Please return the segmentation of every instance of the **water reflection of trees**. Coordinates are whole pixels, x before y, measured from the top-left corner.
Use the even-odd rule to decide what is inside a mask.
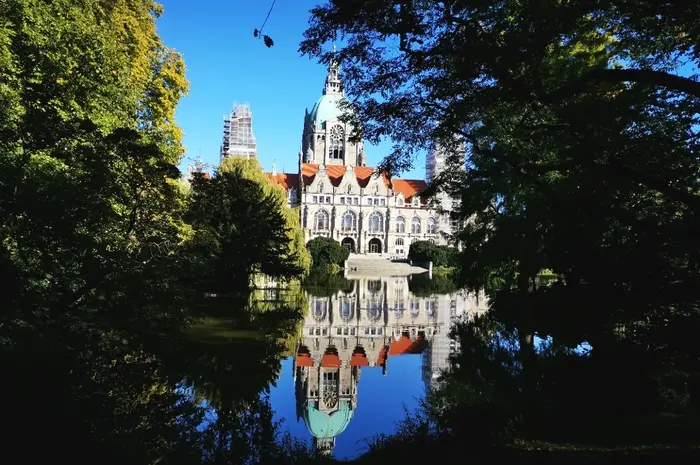
[[[419,297],[429,297],[433,295],[441,295],[454,293],[459,289],[455,282],[450,276],[436,275],[431,276],[426,273],[424,274],[416,275],[412,275],[409,280],[408,288],[411,293]]]
[[[349,293],[353,291],[354,287],[354,282],[336,274],[322,273],[316,273],[312,272],[304,281],[304,290],[314,297],[328,297],[336,295],[338,292]]]
[[[283,452],[276,442],[279,438],[266,390],[278,377],[282,354],[287,350],[288,340],[295,340],[302,308],[278,301],[274,312],[260,304],[238,309],[237,315],[246,314],[261,328],[259,339],[219,344],[187,338],[183,332],[174,331],[142,338],[129,338],[114,331],[57,332],[32,339],[32,344],[22,344],[22,351],[5,350],[1,354],[5,381],[0,389],[5,400],[0,408],[0,415],[13,425],[2,439],[5,454],[17,453],[27,462],[59,457],[105,463],[258,463],[270,460]],[[42,447],[36,447],[39,436]]]
[[[467,446],[475,454],[487,450],[501,457],[515,445],[532,445],[550,451],[549,460],[572,461],[572,453],[582,460],[581,449],[597,448],[612,461],[611,449],[629,450],[648,449],[647,459],[661,461],[670,448],[697,446],[697,376],[697,364],[688,363],[695,352],[686,348],[688,341],[672,341],[672,327],[678,335],[688,334],[677,325],[681,321],[691,326],[694,320],[684,313],[676,321],[666,312],[664,322],[653,318],[654,310],[648,309],[649,320],[640,323],[631,311],[628,315],[611,312],[611,306],[626,309],[613,294],[611,301],[593,293],[572,295],[554,285],[528,297],[507,292],[496,295],[489,312],[458,325],[453,334],[459,341],[460,351],[452,357],[449,371],[443,374],[440,385],[427,399],[422,414],[411,415],[396,436],[383,439],[370,455],[375,458],[397,451],[396,447],[410,447],[400,452],[410,455],[416,444],[432,444],[445,460],[458,457]],[[508,458],[523,463],[538,460],[535,453],[519,448]],[[560,448],[564,455],[551,454],[552,448]],[[637,454],[631,463],[642,459]]]

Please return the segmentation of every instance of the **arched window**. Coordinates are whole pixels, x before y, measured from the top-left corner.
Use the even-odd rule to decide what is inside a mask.
[[[314,221],[314,226],[316,230],[329,230],[329,214],[325,210],[321,210],[316,213]]]
[[[373,300],[370,302],[369,311],[369,315],[370,319],[375,321],[379,319],[382,315],[381,309],[378,302]]]
[[[328,307],[328,301],[324,298],[319,299],[314,299],[313,304],[312,302],[313,308],[313,317],[315,321],[319,322],[323,322],[326,318],[327,311]]]
[[[417,234],[421,233],[421,223],[420,218],[416,217],[415,216],[412,220],[411,231],[413,234]]]
[[[297,189],[295,188],[291,188],[288,192],[288,199],[290,203],[296,203],[298,200],[297,193]]]
[[[410,313],[412,318],[416,318],[419,314],[420,310],[420,302],[416,300],[412,300],[411,302],[410,300]]]
[[[400,206],[404,206],[404,198],[402,196],[398,196],[396,199],[396,205],[402,207]]]
[[[398,246],[404,246],[404,239],[402,238],[397,238],[395,242],[395,245]]]
[[[435,219],[431,217],[427,219],[427,233],[430,234],[435,234],[436,232],[436,224]]]
[[[399,233],[404,233],[405,231],[405,220],[403,217],[399,216],[396,219],[396,232]]]
[[[374,233],[378,233],[384,231],[383,224],[383,216],[378,212],[374,212],[370,217],[370,232]]]
[[[352,320],[354,316],[355,306],[355,302],[350,300],[346,300],[342,303],[341,310],[341,317],[343,321],[347,322]]]
[[[334,159],[343,159],[344,151],[344,130],[341,125],[336,125],[331,128],[330,132],[329,145],[329,158]]]
[[[357,229],[357,218],[354,212],[348,211],[343,214],[341,228],[344,231],[353,231]]]

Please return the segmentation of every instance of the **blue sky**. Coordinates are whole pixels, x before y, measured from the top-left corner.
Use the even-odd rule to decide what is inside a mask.
[[[304,110],[312,107],[321,94],[326,73],[326,67],[298,54],[298,46],[308,22],[309,10],[321,0],[278,0],[264,30],[276,41],[272,48],[265,47],[262,41],[253,37],[253,29],[260,27],[273,0],[238,1],[232,0],[160,0],[166,12],[158,22],[158,30],[165,44],[184,54],[190,86],[190,94],[182,99],[177,109],[176,120],[183,130],[187,158],[195,158],[201,152],[202,159],[209,164],[218,164],[224,114],[229,113],[234,102],[250,104],[253,115],[253,130],[257,140],[259,159],[264,169],[269,171],[275,162],[279,171],[295,172],[302,134]],[[365,145],[369,165],[375,165],[390,151],[390,143],[386,142],[376,147]],[[424,179],[424,163],[419,162],[411,172],[404,173],[402,177]],[[184,159],[182,168],[189,163]]]

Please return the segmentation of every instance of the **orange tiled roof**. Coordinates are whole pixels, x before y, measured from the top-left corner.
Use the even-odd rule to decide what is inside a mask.
[[[410,202],[413,196],[424,192],[428,186],[426,182],[422,180],[401,179],[395,178],[390,181],[385,173],[383,178],[387,188],[393,188],[396,194],[401,193],[406,200]],[[271,173],[266,173],[269,178],[286,190],[299,185],[299,174],[293,173],[279,173],[275,175]],[[326,168],[331,183],[336,187],[340,184],[346,169],[346,165],[328,165]],[[375,169],[371,167],[360,167],[356,166],[354,169],[358,183],[362,188],[366,187]],[[313,180],[318,170],[319,164],[302,164],[302,177],[305,185],[309,185]]]
[[[389,356],[393,356],[407,354],[419,354],[423,352],[427,346],[426,341],[421,338],[417,338],[415,341],[411,340],[408,336],[404,335],[399,340],[395,340],[390,343],[388,354]]]
[[[271,173],[265,173],[269,178],[279,185],[284,189],[287,190],[293,187],[298,187],[299,175],[295,173],[279,173],[275,175]]]
[[[394,192],[398,195],[399,193],[403,194],[404,198],[408,201],[415,195],[420,194],[426,190],[428,186],[426,182],[422,180],[394,179],[392,181]]]
[[[327,174],[332,184],[336,187],[340,184],[346,170],[346,165],[326,165]],[[375,169],[370,167],[365,167],[355,166],[354,169],[357,180],[361,188],[366,187]],[[302,176],[305,185],[309,185],[313,180],[319,167],[319,164],[312,164],[306,163],[302,165]],[[390,189],[390,182],[385,173],[383,177],[386,186]]]

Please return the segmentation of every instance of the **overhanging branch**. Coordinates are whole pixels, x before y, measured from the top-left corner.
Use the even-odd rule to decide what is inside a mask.
[[[591,86],[606,82],[611,83],[632,82],[671,89],[700,98],[700,83],[694,80],[660,71],[637,69],[600,69],[590,71],[581,78],[545,96],[541,100],[548,103],[556,103],[568,97],[584,92]]]

